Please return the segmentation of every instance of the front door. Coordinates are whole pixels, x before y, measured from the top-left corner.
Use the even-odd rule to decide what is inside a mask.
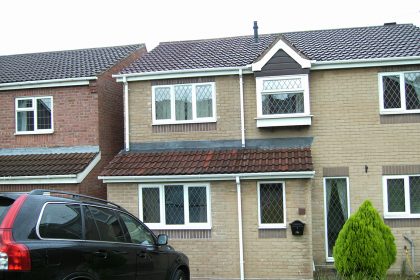
[[[349,186],[347,177],[336,177],[332,178],[324,178],[324,199],[325,221],[325,231],[326,261],[334,261],[333,256],[333,248],[337,239],[338,235],[348,218],[350,213],[349,200]]]

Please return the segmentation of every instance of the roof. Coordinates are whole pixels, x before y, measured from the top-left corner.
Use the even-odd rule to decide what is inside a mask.
[[[157,152],[135,152],[119,153],[102,172],[101,176],[148,176],[171,175],[223,174],[246,173],[285,172],[312,171],[313,169],[311,152],[310,148],[294,148],[290,149],[238,149],[216,150],[177,151]]]
[[[142,43],[132,45],[109,47],[85,49],[35,53],[0,56],[0,83],[9,83],[31,81],[49,80],[75,78],[90,77],[96,77],[135,51],[145,46]]]
[[[62,153],[60,154],[37,154],[15,155],[0,155],[0,177],[36,176],[55,175],[69,175],[78,174],[84,171],[87,167],[99,153]]]
[[[323,62],[341,60],[393,58],[400,57],[420,56],[420,29],[412,24],[396,24],[379,26],[296,32],[291,32],[280,34],[267,34],[259,36],[259,43],[254,43],[254,36],[247,36],[191,41],[167,42],[159,44],[156,48],[121,71],[121,74],[184,70],[191,69],[202,69],[240,67],[246,66],[257,60],[269,47],[273,45],[280,36],[288,41],[290,45],[308,59]]]

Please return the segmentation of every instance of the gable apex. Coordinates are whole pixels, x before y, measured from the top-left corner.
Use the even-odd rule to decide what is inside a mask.
[[[282,50],[294,60],[303,68],[310,68],[311,66],[311,61],[300,54],[286,42],[286,40],[281,36],[277,42],[265,53],[256,61],[252,64],[252,70],[253,72],[260,71],[279,50]]]

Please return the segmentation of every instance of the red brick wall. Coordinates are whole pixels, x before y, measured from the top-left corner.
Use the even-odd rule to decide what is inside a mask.
[[[93,89],[86,86],[78,86],[76,87],[66,87],[1,91],[0,94],[0,103],[2,107],[0,111],[0,148],[46,147],[76,146],[91,145],[99,145],[98,120],[98,94],[90,92]],[[15,135],[16,130],[15,123],[15,98],[20,97],[32,97],[35,96],[53,96],[53,112],[54,130],[53,134]]]

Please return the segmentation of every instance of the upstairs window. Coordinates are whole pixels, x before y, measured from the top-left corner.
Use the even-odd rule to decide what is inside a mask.
[[[292,76],[260,77],[256,79],[257,85],[257,123],[258,127],[265,126],[276,126],[299,125],[310,125],[309,90],[309,84],[308,75],[294,75]],[[301,118],[300,121],[293,120],[293,118]],[[271,118],[270,122],[265,121]],[[258,126],[258,119],[263,121],[260,121]]]
[[[379,74],[380,108],[382,114],[415,113],[420,113],[420,71],[415,72],[405,72],[383,73]]]
[[[28,98],[16,98],[16,134],[28,134],[49,133],[53,132],[53,97],[32,97]]]
[[[397,175],[395,176],[383,176],[384,214],[385,218],[420,218],[420,176]]]
[[[159,86],[152,86],[153,96],[153,124],[187,123],[204,122],[212,122],[216,121],[215,112],[215,87],[214,83],[198,83],[194,84],[186,84]]]

